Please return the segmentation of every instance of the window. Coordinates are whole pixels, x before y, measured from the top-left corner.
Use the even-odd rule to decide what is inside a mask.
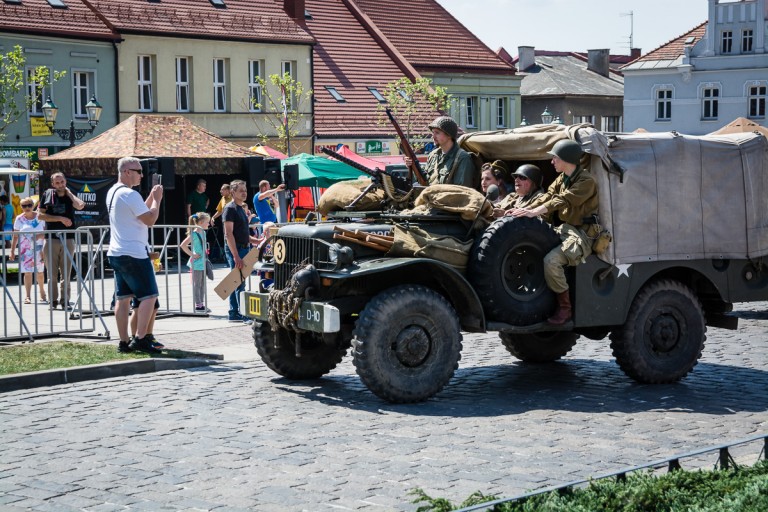
[[[73,110],[75,118],[87,118],[86,104],[90,101],[91,96],[95,94],[94,88],[95,81],[93,72],[83,71],[72,71],[73,83]]]
[[[326,86],[326,88],[333,98],[338,102],[346,102],[345,98],[339,93],[335,87],[332,87]]]
[[[55,8],[60,8],[65,9],[69,7],[61,0],[47,0],[50,6],[54,7]]]
[[[590,124],[594,125],[594,115],[574,115],[573,118],[573,123],[576,124]]]
[[[705,87],[702,91],[702,120],[713,120],[718,118],[719,88],[713,87]]]
[[[226,72],[226,63],[225,59],[213,59],[213,85],[214,99],[213,108],[214,112],[226,112],[226,80],[225,76]]]
[[[742,31],[742,36],[741,53],[751,53],[753,50],[753,29],[746,29]]]
[[[766,85],[749,86],[748,107],[748,117],[753,118],[764,118],[766,114],[766,97],[767,89]]]
[[[225,5],[224,0],[210,0],[211,4],[215,7],[220,8],[226,8],[226,3]]]
[[[250,60],[248,64],[249,94],[249,111],[254,112],[260,112],[261,110],[262,97],[261,84],[261,72],[262,66],[261,61],[255,60]]]
[[[477,127],[477,97],[470,96],[466,98],[466,126],[469,128],[473,128]]]
[[[507,128],[507,98],[496,98],[495,102],[496,112],[496,128]]]
[[[728,54],[732,52],[733,35],[732,31],[723,31],[721,35],[721,54]]]
[[[175,62],[176,94],[176,112],[190,112],[190,91],[189,68],[189,63],[190,59],[187,57],[176,57]]]
[[[672,89],[658,89],[656,95],[656,121],[667,121],[671,120],[672,102]]]
[[[50,86],[41,87],[35,79],[36,71],[38,66],[26,67],[27,87],[27,95],[31,98],[35,98],[35,102],[29,108],[28,115],[32,117],[43,116],[42,106],[51,92]],[[48,76],[51,77],[51,71],[49,68],[48,72]]]
[[[153,111],[152,69],[152,56],[146,55],[138,55],[138,111],[149,112]]]
[[[622,130],[621,125],[621,116],[602,116],[602,131],[609,132],[619,132]]]
[[[283,75],[288,74],[292,80],[296,80],[296,75],[295,71],[296,65],[295,61],[281,61],[281,72]],[[291,111],[295,102],[295,98],[293,92],[291,92],[290,96],[286,98],[286,108]]]
[[[386,103],[387,101],[380,93],[376,88],[372,87],[367,88],[369,91],[379,103]]]

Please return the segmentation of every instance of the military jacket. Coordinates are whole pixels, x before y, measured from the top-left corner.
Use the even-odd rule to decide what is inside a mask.
[[[543,217],[552,224],[556,217],[563,222],[578,228],[582,226],[583,219],[598,212],[598,189],[595,181],[589,172],[578,167],[571,176],[568,184],[565,183],[565,174],[561,173],[549,187],[547,191],[533,201],[529,208],[533,208],[544,205],[547,209],[547,214]]]
[[[452,184],[461,185],[473,188],[474,182],[475,167],[470,155],[455,143],[447,153],[443,153],[439,147],[432,151],[429,156],[427,161],[425,170],[428,176],[429,185],[438,184]],[[449,180],[451,173],[456,166],[451,179]]]
[[[541,189],[539,189],[525,196],[520,196],[514,193],[507,196],[500,201],[497,207],[506,210],[514,208],[528,208],[539,197],[544,193]]]

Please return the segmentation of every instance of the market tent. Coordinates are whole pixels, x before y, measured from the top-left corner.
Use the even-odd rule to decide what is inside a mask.
[[[249,150],[254,152],[262,156],[270,158],[284,159],[289,156],[269,146],[261,144],[259,144],[249,148]]]
[[[366,175],[350,166],[341,162],[322,157],[302,153],[298,155],[282,160],[281,165],[283,169],[288,165],[294,164],[298,165],[299,173],[299,186],[328,187],[336,182],[356,179]]]
[[[342,146],[337,152],[342,156],[347,158],[370,169],[378,168],[382,169],[385,167],[379,162],[359,155],[353,151],[347,146]]]
[[[743,117],[739,117],[718,130],[711,133],[713,135],[717,135],[734,133],[757,132],[761,133],[768,138],[768,128],[752,120]]]

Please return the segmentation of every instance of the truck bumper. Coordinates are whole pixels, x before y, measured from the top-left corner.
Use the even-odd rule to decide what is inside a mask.
[[[303,301],[298,311],[296,321],[298,327],[304,330],[321,333],[331,333],[340,331],[340,313],[338,308],[322,302]],[[269,293],[245,292],[244,314],[248,317],[261,322],[269,321]]]

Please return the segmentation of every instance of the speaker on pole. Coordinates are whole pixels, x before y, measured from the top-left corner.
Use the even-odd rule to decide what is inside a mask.
[[[283,171],[283,176],[285,185],[287,189],[292,190],[298,190],[299,186],[298,182],[299,174],[299,168],[298,164],[289,164],[284,166]]]
[[[148,158],[139,160],[142,167],[142,177],[140,185],[140,189],[143,196],[146,196],[152,188],[152,176],[158,173],[158,160],[155,158]]]
[[[265,170],[265,175],[264,179],[268,180],[270,184],[273,188],[281,184],[282,182],[282,176],[281,169],[280,160],[276,158],[267,158],[264,160]],[[256,185],[258,186],[258,182]]]
[[[161,184],[165,190],[175,190],[175,159],[172,157],[157,157],[157,162],[158,170],[161,175]]]
[[[265,171],[264,158],[260,156],[250,156],[243,159],[243,170],[247,178],[249,188],[258,188],[258,183],[264,179]]]

